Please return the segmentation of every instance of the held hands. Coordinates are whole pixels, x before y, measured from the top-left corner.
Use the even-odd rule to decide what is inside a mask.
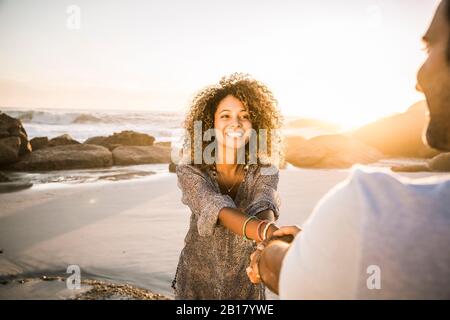
[[[299,226],[295,225],[291,226],[287,226],[276,228],[268,239],[263,241],[259,243],[256,249],[250,256],[250,264],[246,271],[249,278],[252,283],[257,284],[262,282],[261,276],[259,272],[259,262],[265,248],[271,241],[276,240],[281,240],[289,243],[293,241],[294,237],[302,230]]]
[[[273,236],[275,236],[279,237],[291,235],[294,237],[302,230],[299,226],[295,225],[291,225],[293,226],[283,226],[279,228],[273,234]]]
[[[265,247],[262,242],[258,244],[257,248],[250,256],[250,263],[249,268],[248,266],[246,270],[249,278],[252,283],[257,284],[262,282],[262,280],[259,273],[259,261],[261,257],[262,251],[263,251]]]

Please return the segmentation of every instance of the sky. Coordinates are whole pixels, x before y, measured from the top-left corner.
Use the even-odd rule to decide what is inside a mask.
[[[284,115],[316,118],[336,122],[349,128],[400,111],[425,98],[415,91],[416,72],[425,58],[420,40],[432,19],[439,0],[229,0],[225,1],[205,0],[94,0],[0,0],[0,106],[29,108],[110,109],[184,111],[195,93],[206,85],[216,83],[222,76],[236,72],[248,73],[271,88]]]

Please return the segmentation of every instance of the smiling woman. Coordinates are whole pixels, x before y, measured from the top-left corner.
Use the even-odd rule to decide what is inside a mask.
[[[264,286],[252,284],[247,278],[246,270],[250,253],[256,246],[252,240],[260,242],[277,230],[274,221],[279,215],[279,199],[277,191],[278,179],[278,170],[265,170],[277,166],[276,161],[269,161],[280,157],[267,157],[275,153],[279,153],[280,137],[276,134],[281,125],[281,116],[277,108],[276,100],[266,86],[246,75],[234,74],[229,77],[224,77],[218,85],[210,86],[200,92],[194,100],[188,112],[185,123],[187,130],[184,161],[177,166],[178,185],[182,192],[182,202],[192,210],[190,227],[185,239],[185,246],[181,253],[173,286],[177,299],[265,299]],[[192,162],[194,154],[196,130],[195,124],[200,122],[201,133],[210,130],[215,130],[214,141],[217,151],[213,162],[206,164],[200,156],[200,162]],[[257,153],[257,161],[251,164],[249,148],[250,133],[254,131],[264,130],[268,132],[269,151]],[[208,143],[200,138],[199,143],[201,156],[208,147]],[[244,150],[245,157],[243,163],[238,162],[238,152]]]

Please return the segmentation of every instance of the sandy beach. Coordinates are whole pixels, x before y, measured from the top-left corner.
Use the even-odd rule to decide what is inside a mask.
[[[0,194],[0,277],[4,283],[0,285],[0,299],[32,298],[73,298],[73,294],[68,293],[62,280],[51,286],[32,282],[21,289],[17,287],[25,284],[10,280],[47,275],[64,276],[68,265],[78,265],[81,270],[81,278],[108,281],[120,284],[127,284],[172,298],[173,294],[170,286],[188,225],[189,211],[181,202],[181,191],[176,187],[176,174],[162,173],[135,180],[95,182],[75,185],[51,184],[36,185],[29,189],[13,193]],[[281,171],[279,188],[282,204],[279,224],[303,224],[318,201],[327,191],[346,177],[350,170],[322,170],[290,169]],[[401,175],[416,178],[432,175],[431,173],[410,173]],[[58,295],[61,290],[66,293]]]

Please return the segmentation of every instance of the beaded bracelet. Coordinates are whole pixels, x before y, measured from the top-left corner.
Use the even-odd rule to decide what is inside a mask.
[[[257,219],[256,216],[249,216],[243,225],[242,234],[243,232],[243,238],[246,240],[250,240],[246,235],[246,227],[249,221],[253,219]]]

